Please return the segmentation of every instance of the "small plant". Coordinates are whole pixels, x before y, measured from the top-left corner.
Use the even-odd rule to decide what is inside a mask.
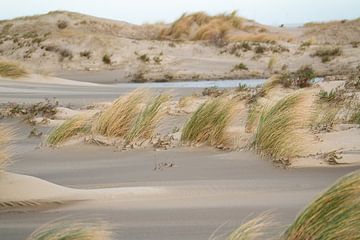
[[[243,91],[247,91],[249,89],[247,85],[245,84],[239,83],[239,84],[236,90],[240,92]]]
[[[241,63],[236,65],[232,68],[231,72],[240,71],[247,71],[248,69],[248,67],[243,63]]]
[[[156,64],[161,64],[162,60],[163,59],[159,56],[155,56],[154,55],[153,60]]]
[[[342,50],[338,47],[334,48],[324,48],[316,50],[316,51],[312,56],[320,57],[323,63],[324,63],[328,62],[332,60],[336,57],[341,55],[342,54]]]
[[[313,80],[316,76],[316,74],[313,68],[309,65],[305,65],[301,67],[293,74],[293,81],[294,81],[293,85],[294,85],[301,88],[307,87],[311,85],[311,80]]]
[[[321,89],[318,95],[321,102],[334,103],[340,103],[344,101],[345,99],[344,93],[345,94],[344,90],[341,90],[337,88],[330,91],[330,92],[322,90]]]
[[[90,59],[91,57],[91,51],[82,51],[81,53],[80,51],[80,56],[85,58]]]
[[[71,51],[67,49],[59,49],[58,51],[60,55],[60,61],[62,61],[67,58],[70,60],[73,58],[73,55]]]
[[[63,143],[67,140],[76,135],[80,133],[89,133],[91,128],[91,125],[89,124],[89,120],[87,117],[80,115],[82,116],[76,116],[72,118],[67,120],[62,124],[50,133],[49,137],[47,139],[48,144],[55,146]]]
[[[273,56],[273,58],[272,56],[270,60],[269,60],[267,68],[271,71],[273,70],[274,66],[275,65],[277,60],[275,56]]]
[[[133,124],[129,132],[125,137],[127,142],[129,143],[135,140],[143,140],[151,138],[155,129],[156,125],[160,120],[164,113],[164,104],[169,100],[169,96],[165,94],[161,94],[151,100],[141,112]]]
[[[208,101],[199,107],[197,111],[194,113],[186,124],[182,132],[181,139],[182,143],[207,143],[210,145],[217,146],[221,145],[226,144],[226,140],[225,131],[230,122],[234,115],[234,110],[233,112],[234,105],[231,100],[227,100],[222,98],[216,98]]]
[[[351,44],[353,48],[358,48],[360,44],[360,41],[354,41],[349,44]]]
[[[267,50],[265,46],[263,46],[260,44],[258,44],[255,48],[255,53],[258,54],[264,54],[266,51]]]
[[[138,59],[144,62],[145,63],[151,62],[150,61],[150,59],[148,55],[147,54],[143,54],[139,56]]]
[[[3,77],[14,78],[14,79],[22,77],[27,75],[28,73],[24,68],[17,63],[13,62],[5,61],[0,61],[0,76]]]
[[[68,27],[68,23],[65,21],[58,21],[57,23],[57,27],[60,29],[64,29]]]
[[[349,122],[355,124],[360,124],[360,104],[358,104],[353,111],[353,112],[350,118]]]
[[[202,94],[203,96],[218,97],[224,94],[225,91],[218,88],[219,87],[214,86],[214,87],[205,88],[202,92]]]
[[[111,56],[107,54],[105,54],[102,58],[103,63],[110,65],[112,63],[111,58]]]

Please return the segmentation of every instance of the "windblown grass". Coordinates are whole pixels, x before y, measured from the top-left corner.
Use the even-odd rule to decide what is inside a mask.
[[[47,224],[34,231],[26,240],[111,240],[111,234],[109,230],[105,226],[100,224],[98,225],[90,223],[69,222],[64,221],[60,221]]]
[[[180,39],[203,40],[214,40],[214,38],[224,38],[227,33],[230,29],[241,29],[244,19],[238,16],[236,11],[229,14],[222,14],[214,16],[210,16],[203,12],[199,12],[188,15],[189,14],[184,14],[177,20],[168,28],[162,30],[159,36],[160,39]]]
[[[152,137],[157,123],[159,122],[164,113],[164,105],[170,98],[170,96],[165,94],[161,94],[153,98],[141,112],[138,116],[136,120],[133,124],[129,132],[126,137],[126,142],[130,142],[137,139],[148,139]]]
[[[7,147],[7,145],[10,140],[12,134],[11,133],[9,130],[2,126],[0,126],[0,171],[4,169],[7,165],[9,161],[9,153]]]
[[[14,62],[4,61],[0,61],[0,75],[1,77],[14,78],[19,78],[27,75],[27,71],[21,66],[18,64]]]
[[[283,240],[307,240],[311,239],[336,240],[340,239],[353,240],[360,240],[360,170],[344,177],[327,190],[323,195],[318,198],[307,207],[290,227],[285,232],[282,237]]]
[[[143,102],[146,97],[147,93],[142,90],[136,90],[125,96],[120,98],[115,101],[111,106],[101,113],[94,125],[94,131],[105,136],[116,137],[125,137],[130,130],[138,115],[140,110],[139,104]]]
[[[301,143],[303,139],[300,133],[299,135],[297,129],[301,126],[303,119],[301,116],[302,112],[298,111],[301,106],[305,95],[300,93],[296,93],[287,96],[281,99],[272,106],[264,108],[260,116],[258,125],[254,136],[253,145],[258,152],[263,156],[269,157],[274,160],[287,159],[297,154],[301,151]]]
[[[234,115],[234,103],[227,99],[221,98],[215,98],[217,99],[210,100],[200,106],[196,112],[192,116],[185,126],[182,133],[181,138],[182,143],[207,143],[211,145],[219,145],[224,144],[226,140],[225,133],[226,128],[229,124]]]
[[[272,218],[269,212],[266,212],[262,214],[243,224],[237,229],[228,236],[227,240],[254,240],[259,239],[265,236],[267,236],[267,231],[270,227],[274,225]]]
[[[67,140],[76,135],[80,133],[86,133],[90,132],[91,126],[89,122],[89,118],[83,115],[79,115],[74,117],[67,120],[62,124],[50,133],[49,137],[47,139],[48,144],[55,146],[63,143]]]

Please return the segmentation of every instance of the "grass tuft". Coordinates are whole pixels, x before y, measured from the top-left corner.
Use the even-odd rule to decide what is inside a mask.
[[[95,132],[105,136],[116,137],[124,137],[130,130],[140,111],[139,104],[143,102],[146,98],[148,92],[141,90],[135,90],[126,96],[118,98],[110,107],[101,113],[94,125],[93,129]]]
[[[262,214],[243,224],[237,229],[233,232],[227,238],[227,240],[254,240],[259,239],[267,235],[266,230],[275,224],[272,222],[272,218],[269,212],[266,212]]]
[[[14,79],[22,77],[27,75],[27,72],[23,67],[18,64],[14,62],[4,61],[0,61],[0,75],[1,77],[14,78]]]
[[[286,230],[281,239],[286,240],[299,240],[318,239],[335,240],[339,239],[354,240],[360,239],[360,171],[357,171],[342,178],[325,192],[325,193],[310,204],[300,215],[290,227]]]
[[[26,240],[111,240],[111,235],[110,231],[106,229],[106,227],[100,224],[98,225],[87,223],[58,221],[58,222],[49,223],[42,226],[33,232]]]
[[[152,137],[157,123],[159,122],[164,113],[164,105],[170,98],[170,96],[165,94],[161,94],[152,99],[141,112],[133,124],[129,132],[126,136],[126,142],[130,142],[137,139],[148,139]]]
[[[276,160],[287,159],[296,155],[301,149],[300,147],[302,139],[301,135],[297,133],[297,130],[302,121],[298,109],[304,98],[303,94],[299,93],[295,93],[287,96],[281,99],[273,105],[269,107],[265,107],[261,112],[258,124],[253,141],[253,145],[258,152],[263,156]]]
[[[81,115],[73,117],[67,120],[62,124],[50,133],[50,134],[47,139],[48,144],[55,146],[63,143],[67,140],[76,135],[80,133],[86,133],[90,131],[90,127],[89,120],[86,116],[82,115]]]
[[[224,144],[226,140],[225,136],[225,132],[226,128],[229,124],[234,115],[234,104],[229,99],[219,98],[214,99],[208,101],[199,107],[186,124],[183,130],[181,137],[181,141],[184,143],[207,143],[211,145],[219,145]]]

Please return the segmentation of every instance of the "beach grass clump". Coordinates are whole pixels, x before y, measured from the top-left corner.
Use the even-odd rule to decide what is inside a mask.
[[[143,90],[134,90],[134,91],[125,96],[118,99],[109,107],[103,111],[95,122],[93,127],[93,131],[102,135],[112,137],[125,137],[126,134],[128,134],[140,111],[139,105],[147,98],[147,92]]]
[[[350,123],[356,124],[360,124],[360,104],[356,105],[353,111],[349,120]]]
[[[8,61],[0,61],[0,75],[1,77],[12,78],[14,79],[26,76],[28,73],[26,69],[21,66],[17,63]]]
[[[7,148],[7,144],[8,144],[11,138],[11,131],[3,126],[0,126],[0,171],[4,169],[7,165],[9,162],[9,153]]]
[[[267,232],[269,228],[273,227],[275,224],[272,219],[270,212],[266,212],[244,223],[227,237],[226,240],[254,240],[261,239],[269,234],[268,232]]]
[[[234,104],[231,100],[219,97],[208,101],[200,106],[197,111],[193,113],[191,117],[184,127],[181,137],[181,141],[184,143],[206,143],[210,145],[223,145],[226,141],[225,131],[234,115]]]
[[[224,40],[226,40],[228,32],[232,29],[241,29],[243,26],[244,19],[238,16],[236,11],[234,11],[229,14],[226,13],[213,16],[208,15],[204,12],[198,12],[191,14],[184,14],[169,27],[162,30],[159,35],[159,39],[178,40],[178,39],[185,40],[204,40],[211,41],[217,44],[223,43]]]
[[[54,146],[62,144],[69,139],[74,136],[81,133],[86,133],[90,132],[91,126],[91,124],[88,117],[83,115],[79,115],[74,117],[67,120],[62,124],[51,132],[47,139],[47,143]]]
[[[320,57],[323,63],[324,63],[328,62],[332,60],[336,57],[342,55],[342,51],[341,48],[337,47],[335,48],[323,48],[317,49],[313,55],[312,56],[316,57]]]
[[[161,119],[163,115],[165,110],[164,105],[170,98],[170,96],[166,94],[161,94],[155,97],[154,97],[147,103],[146,107],[142,110],[133,123],[128,133],[125,138],[127,142],[131,142],[138,139],[148,139],[152,137],[157,124]]]
[[[299,107],[301,107],[304,97],[304,95],[300,93],[295,93],[284,97],[271,106],[263,108],[259,118],[252,145],[261,156],[270,158],[274,160],[288,159],[299,153],[301,149],[302,136],[297,131],[304,119],[301,118],[299,112]]]
[[[59,221],[47,224],[42,226],[33,232],[26,240],[108,240],[112,239],[111,233],[104,224],[96,224],[92,223],[76,222]]]
[[[284,233],[281,239],[286,240],[305,240],[314,239],[335,240],[339,239],[354,240],[360,239],[360,171],[357,171],[342,178],[332,186],[328,190],[309,205],[297,218]]]

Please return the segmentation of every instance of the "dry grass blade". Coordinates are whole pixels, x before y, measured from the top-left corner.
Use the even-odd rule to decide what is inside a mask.
[[[83,115],[79,115],[67,120],[62,124],[50,133],[49,137],[47,139],[48,144],[53,145],[58,145],[63,143],[67,140],[76,135],[80,133],[85,133],[90,132],[91,127],[89,122],[89,118],[88,117]]]
[[[226,127],[230,124],[230,122],[234,115],[234,104],[229,100],[221,98],[215,98],[217,99],[210,100],[203,104],[198,109],[192,116],[185,126],[182,133],[181,140],[184,143],[207,143],[211,145],[221,145],[226,141],[225,134]]]
[[[27,71],[22,67],[18,64],[14,62],[4,61],[0,61],[0,75],[1,77],[16,78],[22,77],[26,75],[27,75]]]
[[[243,224],[237,229],[232,233],[230,235],[227,239],[228,240],[254,240],[259,239],[269,234],[265,231],[275,224],[272,222],[272,218],[270,213],[266,212],[262,214],[247,222]]]
[[[7,147],[7,145],[11,138],[11,131],[10,131],[6,128],[2,126],[0,126],[0,171],[4,169],[7,165],[9,162],[9,153]]]
[[[111,240],[111,234],[109,230],[102,224],[85,223],[75,222],[57,221],[59,222],[50,223],[43,226],[33,232],[26,240]]]
[[[340,239],[353,240],[360,240],[360,170],[344,177],[327,190],[323,195],[318,198],[307,207],[287,230],[282,237],[283,240],[306,240],[311,239],[336,240]]]
[[[140,110],[139,104],[143,102],[147,96],[147,92],[143,90],[136,90],[125,96],[120,98],[114,102],[111,106],[101,113],[94,126],[94,131],[101,134],[105,136],[118,137],[124,137],[130,130],[133,123],[138,115]]]
[[[126,137],[127,143],[137,139],[148,139],[152,137],[156,125],[159,121],[163,115],[164,111],[164,104],[170,99],[169,95],[161,94],[151,100],[141,112],[136,119]]]
[[[273,106],[267,107],[262,111],[256,131],[253,143],[253,145],[258,152],[263,156],[269,157],[275,160],[283,159],[287,159],[295,155],[301,151],[300,147],[303,140],[302,136],[296,131],[302,124],[303,119],[299,110],[305,97],[304,94],[295,93],[281,99],[276,103]]]

